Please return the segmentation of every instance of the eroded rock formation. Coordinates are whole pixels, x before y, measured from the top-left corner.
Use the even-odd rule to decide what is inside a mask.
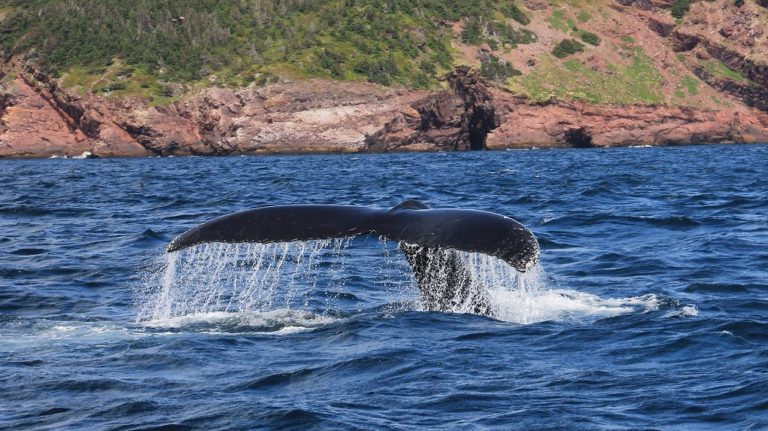
[[[437,150],[449,151],[464,150],[481,150],[486,148],[486,136],[500,124],[488,85],[473,71],[467,67],[459,67],[445,78],[451,89],[430,95],[414,103],[389,122],[379,131],[367,137],[366,141],[369,151]]]

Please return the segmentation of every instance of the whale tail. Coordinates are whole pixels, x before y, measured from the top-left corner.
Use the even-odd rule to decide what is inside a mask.
[[[538,262],[539,244],[533,234],[518,222],[510,218],[485,211],[450,209],[432,209],[417,200],[407,200],[389,210],[363,207],[328,205],[302,205],[266,207],[243,211],[219,217],[182,233],[169,244],[167,251],[174,252],[197,244],[214,242],[231,243],[265,243],[316,240],[374,234],[399,242],[418,283],[424,304],[428,309],[440,311],[456,310],[458,306],[476,314],[493,315],[484,289],[473,285],[470,273],[462,263],[456,250],[482,253],[500,258],[522,273]]]
[[[430,209],[427,205],[415,200],[407,200],[389,210],[364,207],[331,205],[298,205],[265,207],[228,214],[204,223],[181,234],[168,245],[167,252],[174,252],[197,244],[214,242],[231,243],[266,243],[317,240],[371,234],[379,235],[391,240],[433,249],[452,249],[469,252],[477,252],[497,257],[505,261],[521,272],[528,270],[537,262],[539,255],[539,245],[534,235],[520,223],[508,217],[484,211],[457,209]]]

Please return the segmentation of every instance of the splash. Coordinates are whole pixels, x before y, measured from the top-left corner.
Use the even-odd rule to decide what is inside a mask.
[[[156,326],[172,326],[190,316],[207,316],[215,320],[220,315],[239,316],[242,321],[249,322],[256,316],[277,310],[300,311],[310,310],[314,313],[325,315],[339,313],[342,303],[354,304],[359,302],[354,293],[365,273],[380,281],[374,282],[397,296],[406,289],[396,287],[398,281],[387,282],[392,273],[405,274],[406,270],[402,263],[393,263],[389,256],[390,251],[384,247],[384,256],[369,256],[367,261],[384,262],[378,267],[348,268],[346,256],[352,238],[264,244],[201,244],[178,252],[162,255],[158,270],[150,271],[137,295],[138,320]]]
[[[434,310],[420,293],[402,254],[390,244],[380,240],[379,247],[350,247],[352,238],[266,244],[201,244],[178,252],[164,254],[159,270],[151,273],[137,297],[138,320],[148,326],[171,328],[195,326],[204,321],[217,328],[259,328],[270,331],[290,331],[313,327],[352,312],[360,311],[363,303],[396,303],[403,309]],[[453,251],[463,271],[459,278],[468,283],[469,294],[455,292],[440,311],[455,313],[477,313],[481,301],[489,315],[500,320],[522,324],[550,321],[583,321],[615,316],[656,307],[655,296],[609,299],[578,291],[555,288],[543,268],[538,264],[523,274],[499,259],[482,254]],[[454,273],[443,277],[435,276],[434,281],[444,283],[458,278]],[[347,265],[348,248],[354,248],[354,265]]]
[[[478,253],[457,252],[467,276],[470,280],[472,290],[483,294],[470,294],[465,296],[471,300],[455,301],[451,312],[470,313],[477,308],[477,301],[486,301],[490,305],[489,314],[499,320],[521,324],[529,324],[547,321],[574,322],[585,322],[640,311],[655,310],[658,306],[658,300],[654,294],[637,297],[604,299],[596,295],[567,289],[558,289],[540,264],[535,265],[525,273],[521,273],[500,259]]]

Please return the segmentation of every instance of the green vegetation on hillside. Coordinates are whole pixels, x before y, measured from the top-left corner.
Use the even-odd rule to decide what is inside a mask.
[[[601,40],[599,36],[593,33],[583,30],[579,32],[579,36],[582,40],[583,41],[594,46],[598,46],[600,44]]]
[[[483,40],[483,27],[480,19],[476,18],[471,18],[466,21],[465,26],[462,32],[461,36],[463,43],[475,44],[480,44]]]
[[[481,62],[480,74],[487,79],[504,83],[509,78],[513,76],[518,76],[522,74],[519,70],[515,69],[512,65],[505,61],[501,60],[497,57],[491,55],[486,59]]]
[[[681,85],[687,89],[689,95],[695,96],[699,94],[698,85],[698,81],[694,78],[689,75],[687,75],[682,78]]]
[[[66,74],[69,83],[105,93],[126,92],[166,95],[170,93],[160,82],[195,82],[209,79],[219,84],[244,85],[254,80],[267,81],[275,76],[321,77],[421,87],[436,85],[438,76],[454,66],[450,22],[466,21],[464,40],[472,44],[485,41],[484,33],[490,33],[494,42],[513,45],[531,39],[531,34],[514,30],[502,20],[508,18],[527,23],[529,19],[513,2],[488,0],[458,0],[447,2],[440,0],[384,0],[373,2],[362,0],[248,0],[0,0],[0,7],[12,8],[13,12],[0,23],[0,49],[5,57],[23,54],[57,77]],[[116,61],[132,72],[114,77],[114,82],[95,83]]]
[[[530,19],[515,3],[511,2],[507,2],[503,10],[505,15],[513,19],[521,24],[526,25],[530,23]]]
[[[564,58],[570,55],[584,50],[584,44],[572,39],[565,39],[560,42],[553,48],[552,53],[555,57],[560,58]]]
[[[594,69],[583,64],[576,58],[570,59],[562,63],[549,56],[542,56],[538,62],[538,67],[529,74],[513,79],[513,89],[520,91],[537,101],[546,101],[553,98],[566,99],[580,99],[595,103],[605,103],[622,105],[635,104],[664,104],[663,78],[654,65],[653,60],[638,47],[632,47],[628,52],[629,58],[626,64],[609,65],[604,71]]]
[[[690,7],[690,0],[674,0],[671,9],[671,13],[674,18],[681,19],[689,11]]]
[[[526,29],[517,29],[503,21],[493,20],[484,20],[481,18],[471,17],[464,20],[464,28],[461,34],[461,40],[465,43],[478,45],[485,42],[495,49],[502,45],[508,48],[513,48],[520,44],[528,44],[536,41],[537,37],[534,33]]]
[[[487,29],[492,40],[508,47],[513,48],[520,44],[529,44],[535,42],[537,38],[536,34],[526,29],[520,29],[518,30],[507,24],[502,22],[493,22],[489,24]]]
[[[0,0],[0,56],[22,58],[53,76],[74,92],[120,97],[140,97],[152,104],[168,104],[197,89],[209,86],[243,86],[254,82],[259,85],[282,79],[320,78],[405,86],[411,88],[435,88],[443,85],[439,78],[459,64],[472,64],[483,77],[540,101],[553,98],[586,100],[597,103],[636,104],[682,103],[708,95],[699,80],[679,74],[676,79],[664,81],[654,63],[631,36],[619,28],[604,28],[619,13],[590,0],[549,0],[550,9],[536,10],[523,8],[521,0],[382,0],[373,2],[366,0]],[[718,61],[691,60],[680,54],[678,60],[716,76],[751,84],[747,78]],[[548,23],[556,31],[547,33],[542,44],[532,30]],[[690,0],[674,0],[675,11],[687,9]],[[521,44],[534,44],[517,50]]]
[[[568,22],[566,20],[566,12],[561,9],[555,9],[552,13],[548,20],[549,24],[554,28],[563,32],[568,32],[573,25],[572,21]]]
[[[723,78],[729,79],[746,84],[750,84],[753,82],[739,72],[731,69],[719,60],[710,59],[702,63],[704,69],[713,76]]]
[[[634,38],[632,36],[626,35],[624,35],[620,37],[620,40],[626,44],[626,46],[630,46],[636,42]]]

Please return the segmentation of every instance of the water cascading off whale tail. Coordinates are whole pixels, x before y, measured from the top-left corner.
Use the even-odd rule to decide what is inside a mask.
[[[534,235],[520,223],[508,217],[484,211],[459,209],[431,209],[423,203],[413,200],[408,200],[388,210],[364,207],[332,205],[298,205],[265,207],[228,214],[202,224],[183,233],[173,240],[167,248],[169,253],[202,243],[271,243],[351,237],[363,234],[376,234],[403,244],[414,245],[429,250],[453,249],[468,252],[477,252],[500,258],[522,273],[535,265],[539,256],[539,245]]]

